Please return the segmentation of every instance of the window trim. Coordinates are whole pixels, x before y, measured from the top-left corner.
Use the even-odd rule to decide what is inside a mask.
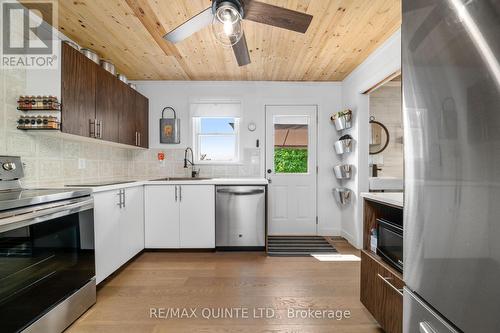
[[[241,140],[240,135],[240,130],[241,118],[233,116],[192,116],[192,137],[194,161],[195,164],[208,165],[226,165],[239,164],[241,163],[240,156],[240,144]],[[211,136],[216,137],[235,137],[235,146],[234,159],[229,161],[213,160],[203,160],[199,159],[200,140],[203,136],[207,137]],[[233,118],[235,121],[234,133],[201,133],[201,118]]]

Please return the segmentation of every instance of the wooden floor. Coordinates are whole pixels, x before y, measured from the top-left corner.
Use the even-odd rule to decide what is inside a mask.
[[[359,300],[359,286],[360,262],[321,262],[311,257],[268,257],[262,253],[187,253],[147,252],[140,255],[123,269],[107,280],[98,290],[97,303],[67,330],[72,333],[98,332],[249,332],[383,332]],[[350,310],[350,319],[288,319],[288,309]],[[181,319],[150,318],[151,308],[193,308],[199,318]],[[249,318],[203,319],[202,314],[217,315],[217,308],[244,308],[249,310]],[[343,240],[334,240],[339,253],[360,255],[360,253]],[[269,308],[275,312],[273,318],[263,319],[253,314],[254,309],[259,314],[258,308]],[[240,311],[232,309],[233,317]]]

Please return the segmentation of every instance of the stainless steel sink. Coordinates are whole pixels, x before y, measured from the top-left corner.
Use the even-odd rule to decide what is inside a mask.
[[[166,177],[168,178],[155,179],[151,181],[185,181],[187,180],[191,181],[204,180],[209,180],[213,178],[203,177],[194,177],[196,178],[190,177]]]

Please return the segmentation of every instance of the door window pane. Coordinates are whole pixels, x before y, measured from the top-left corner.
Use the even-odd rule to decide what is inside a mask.
[[[277,116],[274,120],[274,165],[275,173],[308,173],[308,117],[302,116]]]

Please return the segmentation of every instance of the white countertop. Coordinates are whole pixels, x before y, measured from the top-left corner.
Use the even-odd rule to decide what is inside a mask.
[[[214,178],[210,179],[188,180],[157,181],[151,180],[143,180],[133,181],[125,183],[108,185],[91,187],[86,186],[85,188],[91,189],[94,193],[113,190],[126,188],[147,185],[267,185],[268,183],[267,179],[263,178]],[[78,186],[72,186],[70,187],[78,188]]]
[[[395,206],[403,208],[404,204],[403,196],[403,192],[363,192],[365,193],[361,193],[361,197],[370,200]]]

